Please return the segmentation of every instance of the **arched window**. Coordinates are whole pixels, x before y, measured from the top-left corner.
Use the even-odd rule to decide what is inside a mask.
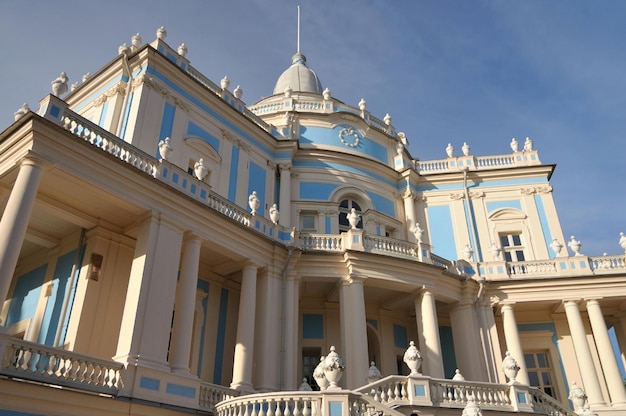
[[[357,202],[351,199],[345,199],[340,202],[339,209],[339,227],[340,233],[347,231],[351,228],[350,224],[348,220],[348,216],[353,207],[358,215],[362,215],[361,208]],[[362,217],[361,216],[357,225],[357,228],[362,229],[363,225]]]

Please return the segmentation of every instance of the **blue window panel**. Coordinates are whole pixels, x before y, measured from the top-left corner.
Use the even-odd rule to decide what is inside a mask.
[[[160,387],[160,380],[142,376],[140,380],[140,387],[147,389],[154,390],[158,391]]]
[[[553,258],[556,256],[552,249],[551,251],[549,248],[552,241],[552,235],[550,230],[548,218],[546,213],[541,195],[535,195],[534,199],[539,217],[544,239],[545,247],[548,248],[549,255]]]
[[[176,108],[172,103],[166,102],[164,108],[161,124],[160,132],[159,136],[159,140],[163,140],[167,137],[171,136],[172,132],[174,119]]]
[[[329,410],[330,416],[342,416],[343,406],[342,402],[336,402],[333,401],[329,402]]]
[[[261,202],[259,208],[256,210],[259,215],[263,216],[265,207],[266,197],[266,178],[267,174],[266,169],[260,166],[253,162],[250,162],[249,176],[248,185],[248,196],[254,191],[256,192],[257,196]]]
[[[228,303],[228,290],[223,288],[222,288],[220,296],[220,301],[218,317],[218,324],[216,342],[216,350],[214,367],[213,382],[215,384],[221,385],[223,368],[225,343],[227,319]]]
[[[323,316],[320,314],[303,314],[303,338],[308,339],[323,339],[324,335],[323,326],[324,325]]]
[[[187,131],[187,136],[194,136],[199,138],[203,140],[219,153],[221,141],[217,138],[208,132],[192,122],[188,122]]]
[[[439,326],[440,341],[442,350],[442,355],[444,367],[445,378],[450,379],[455,375],[455,371],[457,367],[456,358],[453,341],[452,328],[449,326]]]
[[[54,276],[51,282],[52,286],[52,292],[48,298],[44,314],[38,339],[39,343],[50,346],[54,346],[55,337],[60,323],[62,309],[66,298],[69,294],[69,283],[71,276],[73,265],[76,258],[76,251],[74,250],[58,258],[54,273]],[[69,314],[67,314],[65,318],[69,318]]]
[[[394,343],[395,347],[402,348],[407,348],[409,345],[408,340],[407,331],[406,327],[399,325],[395,324],[393,325]]]
[[[371,199],[374,204],[374,209],[378,211],[387,215],[395,218],[395,205],[393,201],[389,199],[376,194],[371,192],[366,192]]]
[[[521,204],[521,200],[508,200],[504,201],[488,201],[486,204],[487,211],[490,213],[498,209],[507,208],[511,208],[519,210],[522,210]]]
[[[185,386],[172,383],[167,383],[166,388],[166,393],[179,396],[190,398],[195,398],[196,389],[192,387]]]
[[[229,181],[228,198],[230,202],[235,202],[236,198],[237,180],[238,173],[239,151],[239,147],[233,147],[232,149],[231,160]]]
[[[315,182],[301,182],[299,191],[301,199],[310,200],[315,200],[328,201],[332,192],[337,189],[338,185],[334,184]]]
[[[426,395],[425,386],[423,385],[414,385],[414,395],[418,397],[425,397]]]
[[[427,207],[428,222],[430,225],[430,233],[432,252],[442,257],[449,259],[458,259],[457,249],[454,237],[453,223],[450,208],[447,204],[440,206],[433,206]]]
[[[24,319],[33,318],[35,314],[47,268],[47,263],[19,277],[14,289],[5,325],[7,327]]]

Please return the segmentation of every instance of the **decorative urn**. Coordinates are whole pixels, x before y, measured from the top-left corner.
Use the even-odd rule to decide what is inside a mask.
[[[208,173],[208,169],[204,166],[203,159],[201,158],[195,163],[194,168],[194,173],[195,177],[201,181],[205,178]]]
[[[166,160],[167,160],[173,149],[170,144],[170,139],[171,138],[167,137],[165,139],[160,141],[159,144],[159,152],[161,159]]]
[[[183,57],[186,57],[188,50],[188,49],[184,43],[182,43],[177,49],[178,54]]]
[[[562,244],[555,238],[554,237],[550,245],[551,248],[554,252],[557,257],[558,257],[563,247],[563,244]]]
[[[452,143],[448,143],[448,144],[445,150],[446,150],[446,153],[449,158],[453,157],[454,147],[450,144]]]
[[[228,90],[228,89],[230,85],[230,81],[228,77],[226,76],[225,76],[221,79],[220,84],[222,90]]]
[[[308,382],[307,378],[303,378],[302,382],[298,389],[300,391],[312,391],[312,389]]]
[[[462,151],[464,156],[468,156],[470,153],[470,147],[465,141],[462,147]]]
[[[519,142],[514,138],[512,138],[510,144],[511,150],[514,152],[518,152],[519,150]]]
[[[419,372],[421,367],[422,359],[421,355],[419,351],[415,346],[414,342],[410,340],[410,344],[404,354],[403,360],[408,367],[411,371],[409,376],[420,375],[421,373]]]
[[[374,361],[372,361],[368,370],[368,382],[371,383],[381,379],[382,375],[380,371],[376,366]]]
[[[570,387],[570,393],[567,399],[571,400],[574,407],[575,412],[580,414],[584,409],[584,405],[586,401],[587,397],[583,389],[576,384],[576,382],[572,382],[572,384]]]
[[[320,388],[320,390],[324,390],[328,387],[329,383],[325,375],[324,370],[324,366],[325,356],[321,356],[320,361],[314,370],[313,377],[317,384]]]
[[[367,107],[367,103],[365,99],[363,98],[362,97],[358,104],[358,108],[363,112],[365,111]]]
[[[421,243],[422,241],[423,229],[421,228],[419,223],[416,223],[414,233],[414,235],[418,243]]]
[[[524,144],[524,151],[532,151],[533,149],[533,141],[530,137],[526,137]]]
[[[238,84],[237,86],[233,92],[234,96],[238,99],[241,99],[243,95],[243,90]]]
[[[575,256],[579,256],[583,254],[580,253],[581,246],[582,246],[581,242],[576,240],[574,235],[573,237],[573,234],[570,238],[570,240],[567,245],[573,251]]]
[[[269,211],[270,218],[274,225],[275,223],[275,226],[278,222],[280,215],[279,210],[278,212],[277,205],[275,204],[273,204]]]
[[[499,261],[500,259],[501,248],[494,242],[493,242],[491,246],[490,251],[495,261]]]
[[[461,373],[459,369],[457,369],[455,370],[455,374],[452,379],[452,380],[459,381],[465,381],[465,379],[463,375]]]
[[[331,91],[327,88],[325,88],[322,94],[323,94],[323,99],[327,101],[331,99]]]
[[[164,40],[165,40],[166,36],[167,36],[167,32],[164,27],[165,26],[161,26],[158,30],[157,28],[156,35],[157,39]]]
[[[335,347],[331,345],[329,354],[326,357],[323,364],[324,374],[329,383],[328,389],[339,389],[338,384],[343,374],[345,367],[342,360],[339,356],[335,351]]]
[[[506,376],[509,380],[509,384],[517,384],[516,377],[520,369],[520,368],[516,360],[512,357],[508,351],[507,351],[504,359],[502,363],[502,369]]]
[[[625,254],[626,252],[626,237],[624,233],[625,232],[620,232],[620,235],[619,244],[624,250]]]
[[[482,416],[482,410],[476,405],[475,400],[473,395],[469,395],[467,401],[467,403],[464,409],[463,408],[462,416]]]
[[[251,210],[251,214],[254,215],[256,214],[256,210],[259,208],[260,204],[260,200],[257,196],[257,195],[256,191],[253,191],[249,196],[249,206]]]
[[[351,229],[357,229],[357,226],[360,220],[360,215],[357,214],[355,208],[352,208],[350,212],[347,217],[348,220],[351,227]]]
[[[469,262],[471,262],[474,253],[473,249],[468,245],[470,244],[466,244],[463,250],[463,258]]]

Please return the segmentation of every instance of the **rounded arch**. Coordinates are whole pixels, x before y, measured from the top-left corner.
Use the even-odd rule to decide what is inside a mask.
[[[222,163],[222,159],[217,150],[209,143],[205,140],[196,136],[188,136],[183,139],[185,145],[192,153],[200,155],[206,160],[218,164]]]
[[[339,232],[344,232],[348,230],[352,227],[349,219],[353,209],[358,216],[359,214],[357,227],[355,228],[363,229],[363,213],[372,208],[372,202],[368,195],[359,189],[352,187],[344,187],[331,194],[331,200],[337,204],[338,210],[338,217],[337,217]]]
[[[346,199],[351,199],[357,202],[361,207],[362,211],[368,210],[373,208],[373,202],[367,193],[358,188],[349,186],[350,187],[340,187],[334,190],[330,195],[330,200],[338,204],[342,201]]]
[[[523,220],[527,218],[527,215],[522,211],[518,209],[508,207],[506,208],[500,208],[493,211],[488,215],[488,219],[493,221],[516,220]]]

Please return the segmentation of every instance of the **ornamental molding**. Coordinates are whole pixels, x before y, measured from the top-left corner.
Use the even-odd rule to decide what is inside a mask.
[[[485,197],[485,193],[481,191],[472,191],[468,192],[469,199],[472,199],[481,198]],[[459,192],[457,193],[451,193],[450,195],[450,199],[455,200],[461,200],[465,199],[465,193],[463,192]]]
[[[93,104],[96,106],[100,106],[107,102],[109,98],[113,97],[117,95],[124,96],[126,93],[126,83],[119,82],[106,91],[100,96],[94,100]]]
[[[155,78],[144,73],[139,76],[140,77],[135,78],[131,84],[133,90],[137,88],[142,84],[149,88],[150,88],[157,92],[170,101],[177,107],[181,108],[183,111],[188,112],[190,107],[187,102],[171,92],[172,91],[162,83]]]
[[[530,187],[524,188],[520,188],[520,193],[523,195],[544,194],[548,194],[551,193],[553,189],[550,185],[546,186]]]
[[[277,165],[280,171],[289,171],[293,168],[292,167],[291,163],[278,163]]]
[[[358,147],[360,142],[360,138],[356,130],[350,127],[346,127],[339,131],[339,137],[341,142],[346,146],[354,148]]]

